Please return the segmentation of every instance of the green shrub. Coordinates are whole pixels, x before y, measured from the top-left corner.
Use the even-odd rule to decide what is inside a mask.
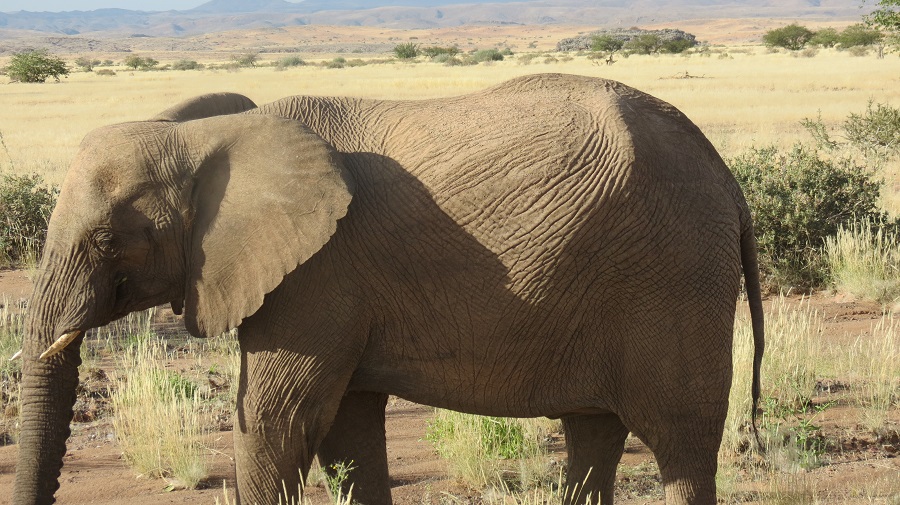
[[[830,160],[821,158],[818,151],[798,144],[785,154],[774,147],[754,149],[730,161],[731,168],[742,187],[753,215],[760,255],[760,266],[769,287],[796,287],[806,289],[823,285],[829,276],[821,251],[827,237],[836,233],[840,227],[862,220],[869,220],[874,223],[887,223],[888,217],[878,206],[881,183],[872,173],[849,158],[841,158]]]
[[[393,51],[398,59],[413,59],[419,55],[419,48],[418,44],[413,43],[409,42],[410,43],[405,43],[399,44],[394,47]]]
[[[859,149],[877,154],[885,158],[900,153],[900,108],[891,106],[887,104],[875,103],[870,100],[867,105],[866,111],[861,114],[852,113],[847,117],[842,126],[848,141]]]
[[[21,264],[38,258],[45,242],[48,221],[57,199],[59,192],[58,187],[45,185],[41,176],[36,174],[29,175],[3,175],[0,179],[0,261],[5,264]]]
[[[770,47],[780,47],[791,50],[801,50],[813,37],[815,33],[803,26],[796,24],[792,24],[781,28],[770,30],[764,34],[763,39],[764,44]]]
[[[64,61],[57,57],[49,55],[46,50],[31,50],[14,54],[5,70],[8,76],[14,81],[30,83],[42,83],[52,76],[59,83],[59,76],[67,76],[70,72]]]
[[[482,50],[477,50],[472,53],[472,59],[478,63],[490,61],[502,61],[504,57],[499,50],[494,48],[490,49]]]
[[[808,42],[811,44],[829,48],[833,47],[839,42],[839,32],[834,28],[824,28],[815,32]]]
[[[187,70],[199,70],[204,68],[204,65],[197,62],[198,61],[182,59],[177,61],[170,66],[174,70],[186,71]]]
[[[460,51],[458,47],[454,45],[455,46],[445,47],[434,46],[426,47],[421,49],[421,54],[422,54],[433,60],[435,60],[439,57],[446,55],[447,57],[451,57],[457,55]],[[446,58],[443,59],[446,61]]]
[[[696,42],[691,40],[683,39],[673,39],[662,43],[660,50],[662,52],[674,54],[679,54],[694,46]]]
[[[280,69],[286,69],[284,68],[303,66],[308,65],[304,60],[297,56],[290,56],[279,59],[276,63],[276,67]]]
[[[857,24],[846,27],[840,34],[838,38],[838,42],[842,48],[847,48],[859,46],[870,46],[880,42],[883,38],[883,34],[878,30],[870,28],[863,24]]]

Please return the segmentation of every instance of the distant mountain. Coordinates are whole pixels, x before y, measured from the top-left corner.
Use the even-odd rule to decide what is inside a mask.
[[[494,0],[490,3],[474,4],[469,0],[308,0],[296,2],[281,0],[212,0],[193,9],[185,11],[145,12],[120,9],[102,9],[93,11],[0,13],[0,30],[23,30],[66,35],[85,34],[118,36],[136,34],[155,36],[184,36],[246,28],[272,28],[305,24],[379,26],[395,28],[427,28],[459,26],[465,24],[567,24],[603,27],[627,26],[695,19],[750,18],[831,19],[859,19],[861,12],[856,1],[846,0]]]

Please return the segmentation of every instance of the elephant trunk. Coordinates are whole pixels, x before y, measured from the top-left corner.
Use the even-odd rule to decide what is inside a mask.
[[[39,280],[26,319],[22,371],[22,401],[20,413],[19,451],[13,500],[14,505],[54,504],[54,493],[59,487],[59,478],[70,428],[78,381],[78,367],[81,363],[80,348],[83,336],[79,336],[69,345],[51,358],[40,358],[41,354],[56,340],[60,309],[47,301],[49,290],[41,289]]]

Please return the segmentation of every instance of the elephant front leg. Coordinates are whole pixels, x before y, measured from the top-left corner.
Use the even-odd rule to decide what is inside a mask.
[[[350,373],[339,373],[337,368],[315,355],[304,355],[283,350],[248,352],[242,339],[242,366],[237,405],[237,421],[234,432],[238,503],[250,505],[276,503],[301,503],[304,483],[317,448],[326,435],[335,416]]]
[[[385,409],[388,397],[386,394],[363,392],[350,392],[345,395],[329,432],[319,447],[318,456],[322,469],[333,478],[336,476],[336,465],[342,465],[351,470],[342,484],[341,492],[346,496],[351,493],[353,501],[365,505],[390,505],[391,498],[386,450],[385,427]]]

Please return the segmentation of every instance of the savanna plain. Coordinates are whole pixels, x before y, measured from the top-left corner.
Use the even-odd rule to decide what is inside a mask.
[[[610,66],[586,53],[556,53],[549,43],[523,27],[521,42],[502,60],[468,66],[447,66],[422,57],[404,62],[386,54],[299,54],[307,63],[343,61],[343,65],[270,66],[286,54],[260,53],[254,67],[219,66],[229,61],[225,51],[214,54],[147,53],[165,63],[188,57],[208,64],[203,70],[133,71],[114,61],[106,75],[75,71],[60,83],[0,85],[0,175],[38,174],[47,185],[59,185],[83,135],[110,123],[147,119],[179,101],[205,92],[230,91],[244,94],[259,104],[297,93],[412,100],[467,94],[527,73],[563,72],[618,80],[674,104],[697,124],[731,165],[771,147],[778,168],[800,148],[830,163],[850,163],[881,184],[876,207],[890,219],[900,218],[900,156],[895,149],[862,146],[849,140],[848,119],[900,106],[900,55],[853,54],[831,48],[797,53],[746,43],[713,44],[678,55],[620,55]],[[734,380],[717,481],[720,503],[814,504],[863,503],[900,505],[900,250],[895,230],[858,223],[844,227],[807,252],[821,260],[820,286],[813,290],[773,273],[766,308],[767,346],[758,424],[763,450],[759,450],[749,427],[752,348],[746,302],[739,302],[735,333]],[[60,503],[132,504],[155,503],[230,503],[234,489],[231,435],[239,360],[234,333],[207,340],[192,339],[167,307],[133,315],[91,333],[82,348],[81,384],[58,499]],[[439,411],[392,397],[387,410],[387,434],[394,498],[397,503],[550,503],[558,501],[565,464],[564,434],[558,421],[480,418]],[[23,316],[36,267],[33,256],[0,272],[0,355],[9,357],[20,347]],[[629,437],[617,477],[617,503],[663,503],[663,490],[652,455],[638,439]],[[15,468],[18,401],[18,363],[1,361],[0,370],[0,505],[10,501]],[[349,503],[353,497],[337,496],[335,480],[315,468],[308,479],[306,499],[313,503]],[[420,42],[398,33],[394,42]],[[346,36],[353,31],[339,30],[331,37]],[[336,475],[353,470],[352,461]]]

